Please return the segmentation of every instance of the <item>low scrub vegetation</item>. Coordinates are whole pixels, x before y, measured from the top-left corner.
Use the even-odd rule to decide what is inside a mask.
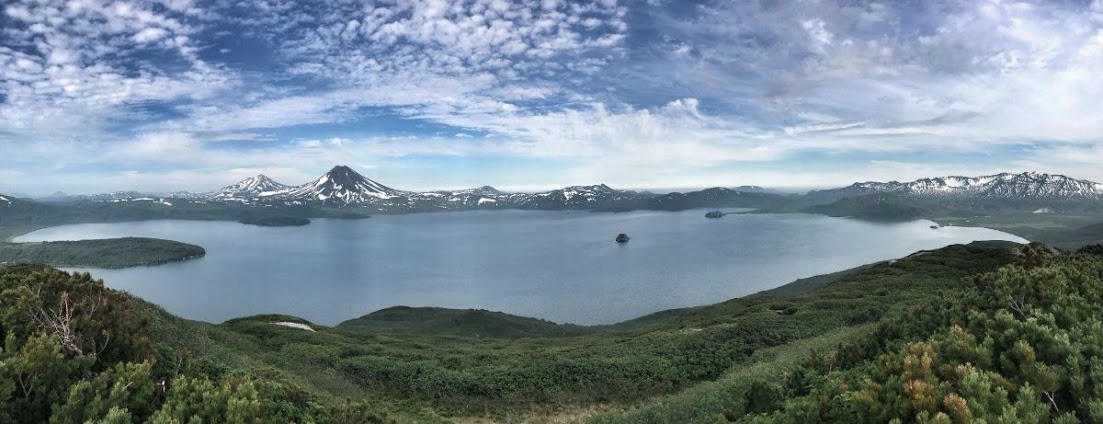
[[[1096,422],[1103,420],[1097,368],[1103,368],[1103,309],[1103,260],[1092,247],[1077,253],[1062,253],[1036,245],[1025,248],[983,243],[950,247],[866,267],[785,291],[785,297],[765,293],[714,305],[666,312],[613,326],[587,328],[585,334],[502,339],[390,333],[382,329],[347,332],[280,315],[254,316],[213,325],[178,319],[155,306],[107,288],[87,274],[70,274],[40,265],[0,268],[0,326],[6,345],[0,356],[0,422],[435,422],[450,417],[480,417],[509,422],[580,411],[596,422],[1034,422]],[[316,332],[278,324],[289,322],[308,326]]]

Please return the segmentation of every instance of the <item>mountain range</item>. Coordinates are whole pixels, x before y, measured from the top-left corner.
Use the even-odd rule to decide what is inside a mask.
[[[632,191],[615,190],[605,185],[577,186],[537,193],[507,193],[488,186],[463,190],[418,192],[394,189],[366,177],[344,165],[335,167],[315,180],[296,186],[283,185],[263,175],[252,177],[214,192],[192,197],[215,202],[232,202],[261,205],[299,205],[333,207],[360,206],[389,211],[466,209],[475,208],[493,209],[502,208],[537,209],[595,209],[647,199],[652,196]]]
[[[924,178],[909,182],[868,182],[856,183],[844,188],[817,191],[810,194],[850,196],[877,193],[891,193],[908,196],[939,198],[963,197],[1019,199],[1046,198],[1060,198],[1103,199],[1103,184],[1085,180],[1074,179],[1066,176],[1034,172],[1024,172],[1018,174],[1006,173],[977,177],[952,176],[933,178]]]
[[[828,203],[841,199],[880,193],[886,193],[917,201],[952,202],[981,200],[1088,201],[1094,204],[1103,200],[1103,184],[1057,175],[1033,172],[1007,173],[976,177],[951,176],[920,179],[908,182],[859,182],[843,188],[813,191],[803,195],[783,194],[769,191],[756,186],[745,186],[660,194],[611,188],[605,184],[575,186],[535,193],[514,193],[501,191],[489,186],[461,190],[411,191],[396,189],[367,178],[349,167],[340,165],[314,180],[297,186],[282,184],[264,175],[258,175],[209,193],[174,192],[164,196],[127,191],[83,196],[67,196],[68,201],[161,203],[170,207],[178,198],[191,203],[218,204],[223,203],[250,206],[300,206],[334,208],[356,207],[376,212],[412,212],[481,209],[584,210],[609,211],[646,210],[674,210],[733,207],[779,210],[803,210],[809,206]],[[0,197],[0,205],[11,202]]]

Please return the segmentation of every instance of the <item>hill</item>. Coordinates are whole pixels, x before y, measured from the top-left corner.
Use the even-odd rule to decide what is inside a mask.
[[[417,307],[397,306],[377,311],[367,315],[340,323],[335,328],[341,330],[364,333],[392,333],[470,337],[477,338],[483,337],[509,339],[532,337],[576,336],[593,332],[589,328],[575,325],[561,324],[539,319],[483,310],[471,309],[462,310],[431,307]]]
[[[60,267],[123,268],[128,267],[160,264],[191,259],[204,256],[206,252],[202,247],[176,241],[148,238],[129,237],[125,238],[27,243],[0,243],[0,264],[29,263],[47,264]]]
[[[296,226],[303,226],[311,224],[311,219],[300,217],[274,216],[255,217],[250,216],[237,221],[241,224],[271,227]]]
[[[1078,198],[1096,200],[1103,200],[1103,184],[1091,181],[1075,179],[1065,176],[1034,172],[1023,172],[1018,174],[1006,173],[976,177],[951,176],[919,179],[911,182],[869,182],[855,183],[850,186],[836,189],[817,191],[813,195],[846,197],[872,193],[892,193],[902,195],[938,198],[970,197],[975,198],[1032,199],[1071,199]]]
[[[794,201],[794,197],[779,194],[764,192],[758,190],[744,191],[718,187],[698,191],[682,193],[676,192],[650,198],[632,206],[633,209],[656,210],[676,211],[700,208],[717,208],[732,207],[766,209],[783,209],[787,207]]]
[[[751,423],[782,422],[977,422],[1052,423],[1099,422],[1103,415],[1097,407],[1103,396],[1084,389],[1103,384],[1103,379],[1086,364],[1103,362],[1103,342],[1093,336],[1103,305],[1098,298],[1103,288],[1103,257],[1097,255],[1057,253],[1037,244],[1023,248],[1017,263],[964,279],[961,285],[913,308],[891,314],[862,334],[837,339],[833,346],[807,343],[804,355],[770,351],[771,362],[733,370],[717,380],[656,400],[629,412],[600,417],[596,423],[714,422],[720,420]]]
[[[1039,240],[1058,247],[1070,249],[1075,249],[1085,245],[1095,244],[1099,244],[1103,243],[1103,221],[1077,227],[1044,233],[1039,236]]]
[[[31,266],[0,268],[0,322],[8,336],[8,348],[0,353],[1,420],[5,422],[94,421],[110,416],[117,422],[160,420],[227,422],[246,413],[247,422],[499,422],[557,420],[570,416],[600,423],[639,422],[823,422],[954,421],[962,417],[1007,422],[1095,422],[1100,395],[1091,388],[1103,384],[1091,366],[1103,360],[1103,345],[1095,335],[1103,315],[1103,257],[1000,243],[975,243],[926,251],[815,280],[789,290],[766,292],[714,305],[662,313],[576,336],[506,339],[349,332],[279,315],[247,317],[216,325],[183,320],[89,278]],[[110,307],[90,315],[79,308],[68,333],[61,333],[41,319],[50,306],[88,300]],[[35,383],[35,391],[20,389],[19,381]],[[398,321],[411,310],[395,309]],[[93,357],[85,353],[109,347]]]
[[[850,217],[869,220],[884,221],[908,221],[928,217],[947,214],[944,209],[933,205],[920,203],[894,194],[884,193],[875,193],[861,196],[844,198],[825,205],[816,205],[806,208],[805,212],[838,217]]]
[[[35,324],[33,304],[56,305],[62,292],[92,294],[114,306],[102,314],[76,317],[77,329],[92,336],[107,328],[116,336],[118,353],[91,358],[59,348],[57,366],[71,367],[54,380],[42,381],[35,393],[9,392],[3,406],[15,422],[38,422],[53,411],[77,411],[76,421],[104,418],[113,406],[133,405],[126,412],[135,420],[164,415],[184,421],[197,416],[208,422],[226,421],[232,405],[249,404],[248,412],[262,422],[381,422],[388,420],[434,422],[450,417],[485,417],[496,421],[580,411],[599,404],[622,409],[662,394],[674,394],[722,376],[729,370],[773,362],[763,354],[790,346],[803,352],[808,343],[829,345],[865,333],[863,325],[956,285],[961,276],[997,268],[1015,257],[1007,246],[954,246],[849,274],[794,297],[783,298],[762,294],[649,320],[648,324],[589,328],[587,335],[507,339],[352,332],[315,325],[291,316],[262,316],[243,318],[216,325],[182,320],[140,300],[108,289],[86,275],[72,276],[46,268],[27,266],[0,268],[0,291],[16,297],[0,297],[0,316],[9,317],[5,328],[23,328],[1,359],[60,343],[53,329]],[[109,386],[127,371],[133,388],[126,397],[83,401],[87,387]],[[157,381],[168,381],[168,391],[159,396]],[[7,374],[0,381],[16,381],[17,375]],[[182,401],[204,393],[203,401]],[[391,310],[391,317],[403,317],[402,310]]]

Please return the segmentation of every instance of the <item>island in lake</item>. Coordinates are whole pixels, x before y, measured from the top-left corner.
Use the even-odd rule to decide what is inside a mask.
[[[17,243],[0,243],[0,265],[22,263],[46,264],[61,267],[120,268],[168,263],[203,257],[206,253],[205,249],[199,246],[175,241],[151,238],[132,237],[110,239]]]
[[[272,227],[293,226],[303,226],[311,224],[311,219],[300,217],[274,216],[269,216],[267,217],[249,217],[238,220],[239,223],[249,225]]]

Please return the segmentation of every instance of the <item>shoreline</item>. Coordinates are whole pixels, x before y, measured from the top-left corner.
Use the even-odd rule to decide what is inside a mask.
[[[58,241],[39,241],[0,243],[0,265],[41,264],[61,268],[117,269],[147,266],[153,266],[191,260],[206,256],[206,249],[198,245],[172,240],[144,237],[118,237],[111,238]]]
[[[28,226],[16,229],[10,233],[4,241],[0,243],[0,247],[33,243],[44,243],[65,241],[67,240],[15,241],[20,237],[45,229],[74,225],[93,224],[120,224],[156,221],[217,222],[226,222],[262,228],[296,227],[304,225],[260,225],[242,222],[242,220],[220,219],[198,219],[157,217],[157,218],[118,221],[114,220],[77,220],[73,222]],[[982,228],[1002,232],[1032,242],[1037,240],[1021,233],[1015,228],[1003,229],[998,226],[986,226],[984,222],[972,221],[974,219],[941,217],[922,217],[911,221],[928,221],[940,227]],[[178,262],[182,262],[205,256],[205,254],[175,259],[153,261],[116,266],[99,266],[75,265],[56,263],[58,267],[101,269],[120,269],[145,266],[155,266]],[[794,214],[816,216],[831,217],[830,215],[798,211],[752,209],[750,210],[725,213],[725,215],[790,215]],[[385,215],[404,215],[458,213],[467,211],[427,211],[425,212],[404,212]],[[626,212],[663,212],[672,213],[699,210],[706,210],[710,208],[695,208],[681,211],[649,210],[643,209]],[[70,241],[109,242],[133,236],[111,238],[74,240]],[[880,221],[851,217],[834,217],[859,221],[876,223]],[[314,219],[350,219],[346,218],[315,217],[317,218],[302,218],[310,221],[305,225],[311,225]],[[529,211],[524,209],[504,209],[498,211]],[[184,244],[189,244],[176,240],[160,239],[166,241]],[[550,212],[575,212],[571,210],[549,211]],[[365,219],[371,216],[364,216],[356,219]],[[960,220],[966,220],[966,226]]]
[[[266,317],[280,317],[284,322],[292,318],[312,325],[351,332],[345,324],[383,312],[400,308],[426,311],[433,310],[466,313],[487,313],[504,315],[511,318],[541,321],[560,327],[572,327],[588,332],[617,331],[631,331],[645,328],[674,316],[679,316],[696,313],[711,307],[718,307],[733,301],[757,299],[763,296],[775,297],[780,301],[793,298],[854,274],[882,265],[888,265],[927,254],[942,251],[953,246],[977,247],[991,249],[994,244],[1007,244],[1006,249],[1024,245],[1017,242],[1002,240],[978,240],[968,243],[955,243],[938,248],[919,250],[897,258],[872,262],[849,268],[798,278],[775,287],[736,297],[720,299],[707,303],[683,307],[663,309],[647,313],[631,318],[604,324],[581,324],[507,312],[493,309],[456,307],[392,305],[339,321],[331,325],[321,324],[317,321],[293,315],[287,315],[278,311],[231,317],[223,320],[211,320],[182,317],[180,318],[211,325],[221,325],[234,322],[256,320]],[[161,305],[132,293],[131,295],[148,303]],[[558,337],[572,337],[572,335],[564,335]]]

